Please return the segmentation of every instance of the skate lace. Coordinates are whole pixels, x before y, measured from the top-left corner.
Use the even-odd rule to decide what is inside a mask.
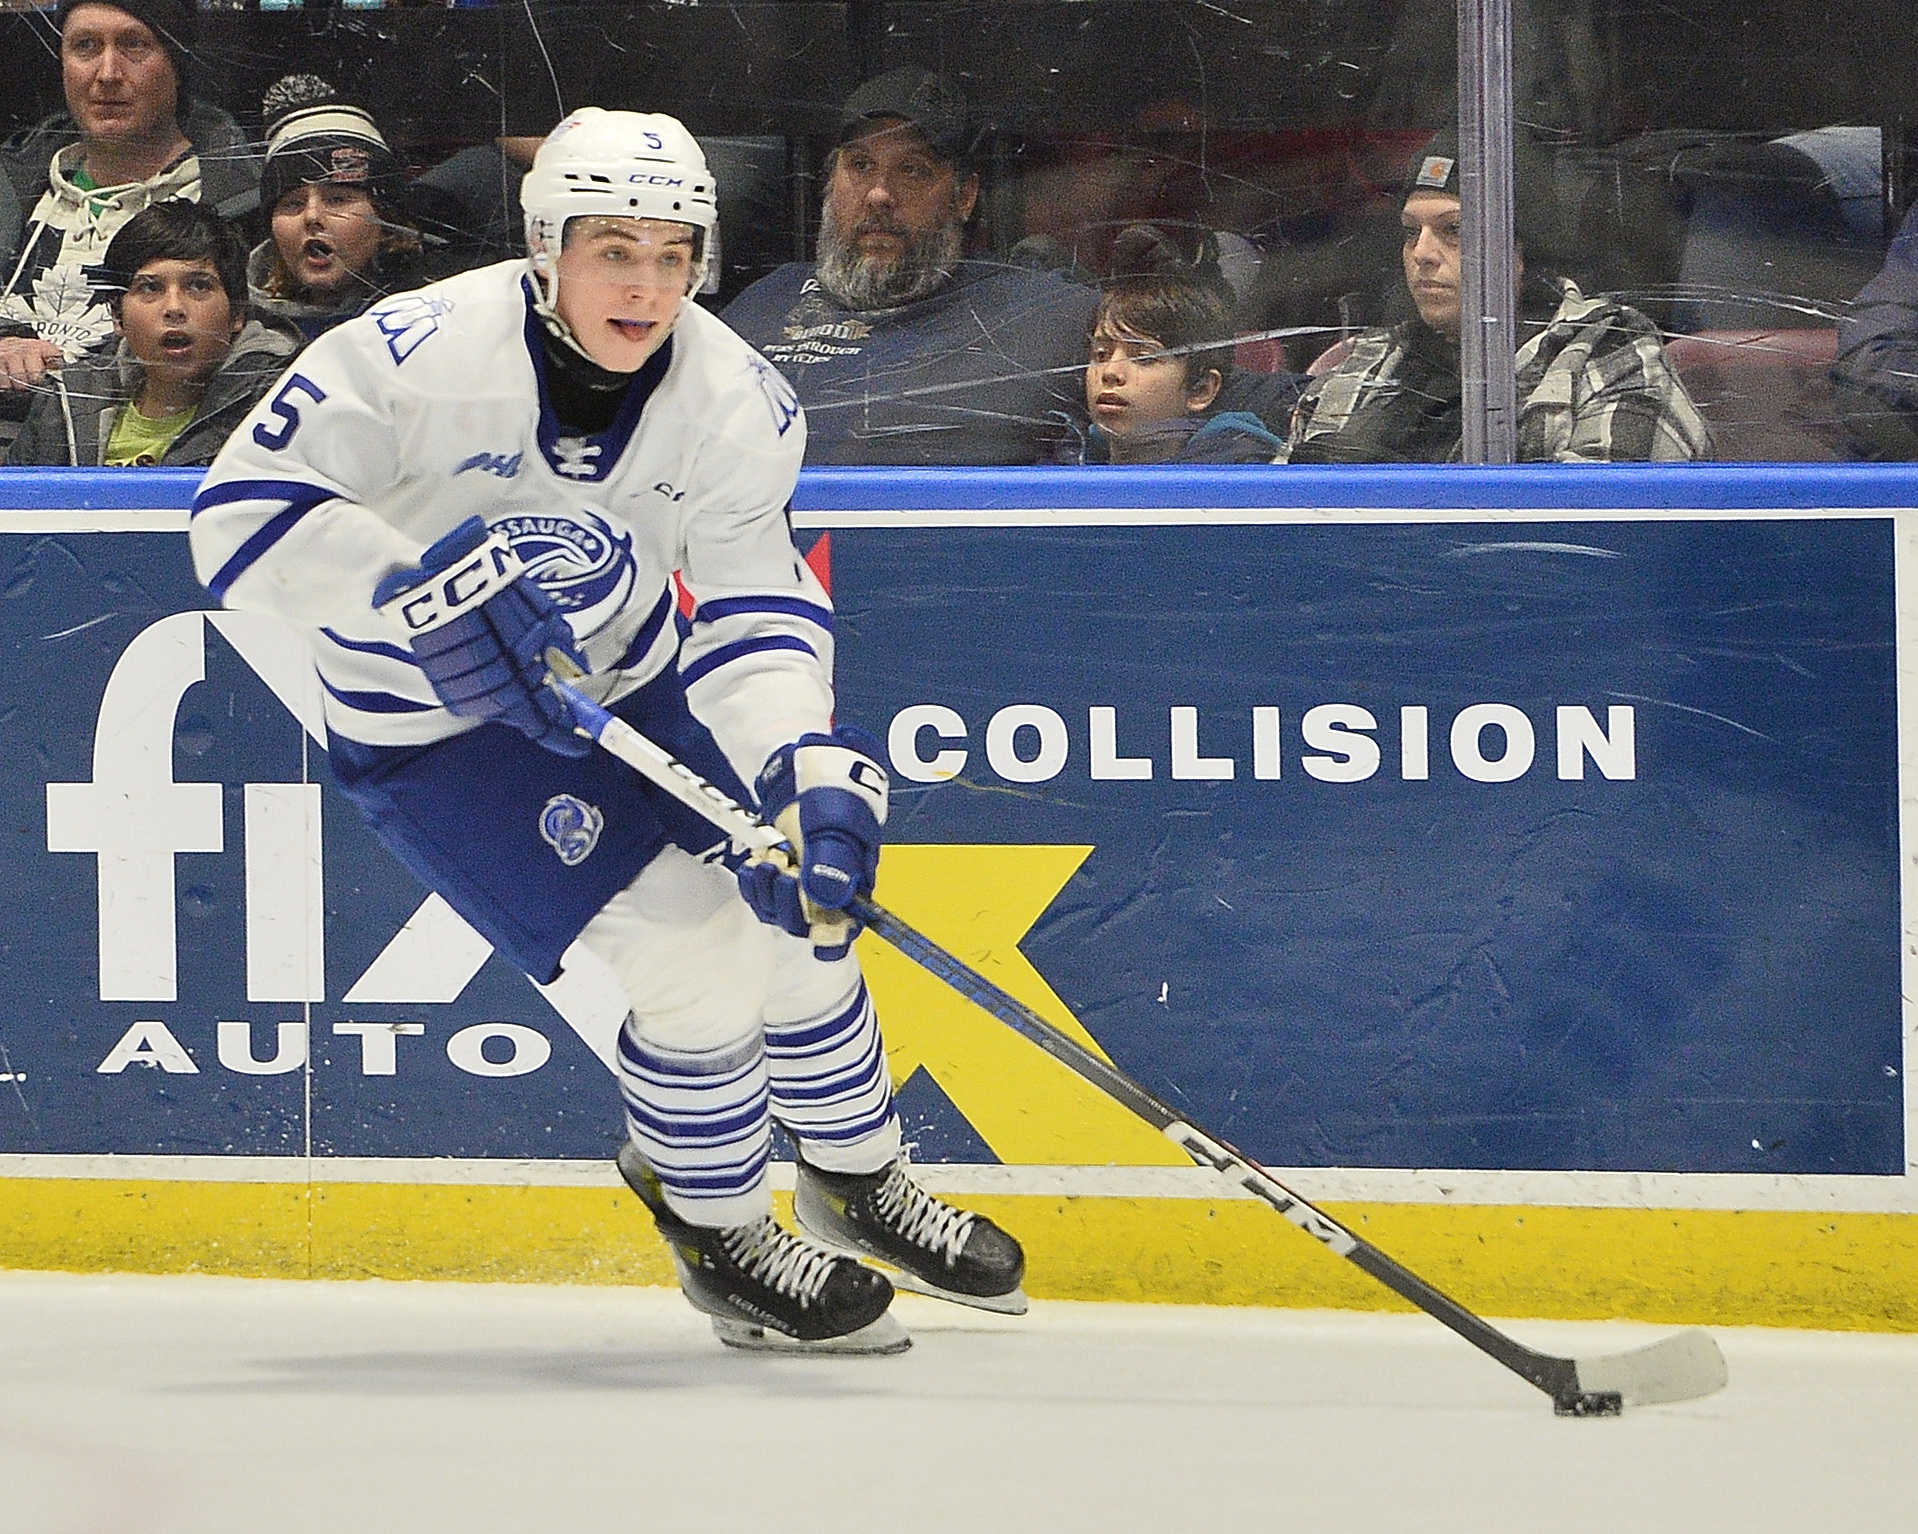
[[[906,1176],[902,1162],[896,1162],[873,1197],[873,1208],[910,1242],[943,1257],[949,1266],[957,1261],[976,1220],[974,1213],[951,1206],[923,1191]]]
[[[720,1233],[721,1246],[746,1275],[807,1305],[817,1300],[839,1260],[834,1254],[784,1231],[770,1216],[757,1223],[731,1228]]]

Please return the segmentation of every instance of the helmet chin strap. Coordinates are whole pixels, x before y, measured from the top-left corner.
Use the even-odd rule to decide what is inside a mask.
[[[597,392],[611,392],[624,389],[635,376],[635,372],[617,372],[604,368],[582,348],[566,322],[542,305],[534,305],[547,338],[547,353],[550,360],[563,368],[583,386]]]
[[[583,348],[567,323],[556,311],[557,273],[549,275],[536,263],[531,263],[531,275],[536,296],[532,307],[545,332],[547,357],[580,385],[594,392],[608,393],[624,389],[635,375],[631,372],[616,372],[603,367]]]

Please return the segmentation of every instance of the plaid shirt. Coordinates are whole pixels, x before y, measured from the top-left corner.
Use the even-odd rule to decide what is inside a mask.
[[[1557,279],[1561,299],[1552,319],[1517,351],[1517,461],[1680,461],[1712,457],[1709,430],[1663,351],[1658,330],[1637,310],[1602,299],[1586,298],[1572,281]],[[1366,414],[1394,398],[1406,367],[1411,323],[1362,333],[1345,359],[1310,386],[1297,407],[1283,462],[1304,442],[1357,431]],[[1461,448],[1455,437],[1445,458],[1456,461]]]

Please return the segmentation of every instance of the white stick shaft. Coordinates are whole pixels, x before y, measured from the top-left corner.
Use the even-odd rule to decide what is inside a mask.
[[[766,853],[786,846],[785,838],[775,829],[629,725],[587,697],[568,682],[554,678],[551,684],[572,711],[578,728],[613,755],[708,820],[749,852]]]
[[[864,896],[854,901],[854,913],[894,946],[1171,1138],[1199,1163],[1224,1176],[1551,1397],[1560,1415],[1615,1415],[1620,1405],[1693,1399],[1723,1387],[1727,1378],[1723,1360],[1711,1338],[1695,1330],[1628,1354],[1579,1361],[1536,1352],[1514,1340],[1289,1190],[1237,1149],[1190,1125],[1138,1083]],[[581,731],[755,854],[781,859],[791,852],[780,833],[569,684],[549,651],[555,689],[568,705]]]

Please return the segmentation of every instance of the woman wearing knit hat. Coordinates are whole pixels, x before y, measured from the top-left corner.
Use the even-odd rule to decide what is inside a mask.
[[[294,327],[308,341],[396,290],[418,284],[422,237],[406,209],[401,165],[371,116],[362,108],[340,100],[327,83],[310,74],[285,77],[269,89],[262,108],[268,124],[268,148],[261,184],[261,204],[270,219],[270,237],[253,250],[248,264],[249,298],[258,313]]]
[[[1519,343],[1515,355],[1518,462],[1688,461],[1712,456],[1710,432],[1662,348],[1658,330],[1640,312],[1603,297],[1589,297],[1555,269],[1566,254],[1551,165],[1539,147],[1521,139],[1514,149],[1514,259]],[[1309,384],[1294,413],[1285,461],[1296,464],[1458,461],[1462,453],[1463,395],[1460,355],[1463,203],[1457,135],[1448,129],[1430,141],[1412,166],[1401,213],[1403,279],[1416,318],[1354,337],[1350,352]]]

